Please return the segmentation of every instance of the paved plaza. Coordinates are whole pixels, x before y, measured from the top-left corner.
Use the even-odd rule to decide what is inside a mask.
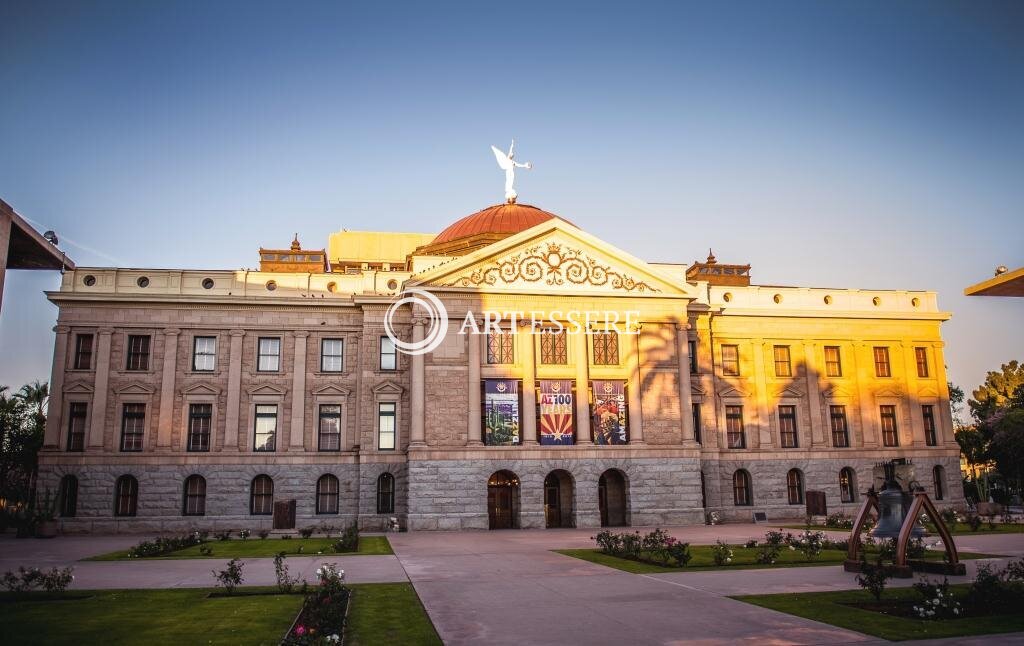
[[[806,644],[881,643],[875,638],[732,600],[728,595],[856,589],[855,577],[836,566],[751,570],[632,574],[558,554],[550,550],[592,547],[593,530],[551,530],[434,532],[389,534],[395,555],[289,557],[291,572],[309,577],[322,561],[339,563],[351,583],[411,581],[445,644],[714,644],[737,643]],[[218,559],[122,561],[102,562],[79,559],[131,546],[140,536],[71,536],[48,540],[16,540],[8,536],[0,537],[0,571],[26,566],[73,565],[76,589],[197,587],[211,585],[210,570],[223,562]],[[721,539],[734,544],[761,537],[769,527],[731,523],[723,526],[670,528],[672,535],[695,544],[709,544]],[[1019,556],[1024,555],[1024,534],[958,537],[960,550]],[[245,559],[245,585],[271,585],[275,582],[272,559]],[[951,640],[947,643],[1022,643],[1023,634]],[[950,577],[952,583],[968,582],[981,561],[967,561],[968,577]],[[892,586],[910,586],[915,579],[892,580]]]

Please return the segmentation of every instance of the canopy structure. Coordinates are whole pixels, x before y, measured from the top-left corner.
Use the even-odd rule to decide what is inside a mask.
[[[1011,271],[1004,271],[989,279],[966,288],[963,293],[968,296],[995,296],[1024,297],[1024,267]]]
[[[51,243],[30,225],[4,201],[0,199],[0,307],[2,307],[3,288],[6,269],[28,269],[32,270],[49,269],[75,269],[74,263],[59,250],[56,245]]]

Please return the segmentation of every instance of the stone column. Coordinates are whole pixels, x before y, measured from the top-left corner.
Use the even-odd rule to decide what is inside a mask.
[[[239,413],[240,407],[243,342],[245,331],[240,329],[231,329],[230,334],[231,338],[230,343],[227,397],[225,415],[225,430],[223,444],[224,449],[237,449],[244,432],[239,428]]]
[[[157,428],[157,449],[170,449],[173,425],[173,411],[175,387],[177,351],[180,329],[169,328],[164,331],[164,355],[162,365],[162,370],[159,413]]]
[[[757,434],[757,445],[749,448],[756,448],[760,447],[767,448],[773,447],[773,441],[771,429],[771,412],[768,408],[768,399],[765,354],[766,345],[763,339],[755,339],[750,346],[753,354],[754,378],[756,392]]]
[[[936,404],[937,408],[936,415],[936,440],[938,446],[944,444],[950,448],[955,448],[959,446],[956,440],[952,416],[948,379],[943,354],[944,343],[940,342],[932,343],[933,351],[932,355],[933,369],[939,396]]]
[[[53,329],[56,334],[51,374],[47,417],[44,436],[44,448],[53,449],[59,449],[61,442],[61,429],[63,414],[63,384],[65,372],[70,328],[66,326],[57,325]]]
[[[97,332],[96,363],[92,410],[90,416],[89,438],[88,447],[102,449],[104,445],[104,433],[106,421],[106,411],[109,392],[110,351],[113,328],[100,328]]]
[[[589,355],[587,339],[587,331],[581,327],[578,332],[570,333],[573,337],[576,366],[576,375],[575,379],[576,391],[576,444],[589,445],[593,443],[590,424],[589,379]]]
[[[693,421],[691,380],[688,331],[691,327],[689,323],[681,323],[676,326],[677,342],[679,398],[679,402],[681,417],[682,441],[684,446],[696,446],[695,431]]]
[[[640,335],[643,323],[637,323],[634,330],[627,330],[627,332],[634,332],[627,337],[632,339],[631,343],[633,347],[630,353],[628,385],[629,443],[640,445],[644,444],[642,409],[642,403],[640,365]]]
[[[517,331],[519,350],[523,372],[523,388],[522,399],[523,405],[521,425],[523,435],[522,440],[524,445],[534,445],[538,444],[536,421],[537,403],[536,398],[535,349],[533,329],[527,321],[521,321]]]
[[[411,397],[410,448],[426,447],[425,438],[425,360],[423,354],[412,354],[411,359]],[[412,337],[413,343],[421,343],[424,338],[424,327],[428,319],[422,316],[415,316],[412,320]],[[438,321],[439,326],[446,323],[442,321]]]
[[[868,447],[877,447],[879,443],[874,420],[877,418],[878,412],[872,408],[874,401],[868,386],[874,381],[874,360],[872,355],[873,349],[864,342],[855,342],[854,347],[855,367],[857,382],[858,408],[861,430],[861,446]]]
[[[468,369],[467,391],[468,405],[467,446],[482,446],[481,427],[482,421],[481,398],[481,336],[476,334],[466,333]]]
[[[816,346],[810,342],[803,345],[808,408],[808,419],[810,430],[811,446],[827,446],[821,416],[820,370],[817,363]]]
[[[300,451],[304,449],[305,423],[305,385],[306,373],[307,339],[310,333],[306,331],[295,331],[294,336],[294,350],[292,396],[291,417],[289,431],[289,450]]]
[[[909,425],[905,424],[899,430],[900,440],[900,446],[926,446],[923,418],[921,406],[918,397],[916,356],[914,347],[910,343],[902,342],[900,347],[904,360],[904,367],[907,395],[906,399],[909,419]],[[939,443],[938,436],[935,442]]]

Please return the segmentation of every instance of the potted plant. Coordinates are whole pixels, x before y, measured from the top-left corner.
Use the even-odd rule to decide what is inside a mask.
[[[58,532],[58,522],[56,519],[56,514],[59,497],[51,495],[51,490],[47,488],[42,500],[37,502],[35,514],[35,536],[38,538],[52,538],[56,536]]]

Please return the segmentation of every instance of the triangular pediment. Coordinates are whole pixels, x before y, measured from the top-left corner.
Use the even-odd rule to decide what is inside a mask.
[[[788,386],[780,390],[776,391],[775,396],[777,398],[801,398],[804,396],[804,392],[795,388],[792,386]]]
[[[718,396],[721,398],[745,398],[749,395],[746,391],[740,389],[735,386],[730,385],[719,391]]]
[[[930,387],[923,387],[918,390],[917,396],[923,398],[938,398],[938,392],[934,388]]]
[[[63,392],[67,394],[73,394],[77,393],[84,394],[90,394],[94,392],[94,387],[85,382],[80,381],[77,381],[66,384],[63,389]]]
[[[903,393],[899,389],[895,388],[883,388],[885,389],[876,390],[874,394],[876,398],[882,397],[899,398],[903,397]]]
[[[181,392],[184,395],[219,395],[220,390],[209,384],[201,382],[200,383],[196,383],[182,389]]]
[[[382,394],[396,395],[401,394],[404,390],[402,386],[392,381],[387,380],[373,387],[372,392],[379,395]]]
[[[822,395],[826,398],[845,398],[852,397],[852,392],[838,386],[833,386],[823,391]]]
[[[313,390],[311,394],[318,396],[334,396],[347,397],[351,391],[345,387],[333,384],[328,384]]]
[[[283,388],[270,384],[266,384],[258,386],[249,389],[247,393],[251,396],[281,396],[285,395],[287,391]]]
[[[691,395],[705,396],[706,392],[705,389],[699,385],[691,382]]]
[[[134,382],[117,389],[115,392],[120,395],[147,395],[155,393],[155,388],[145,384]]]
[[[442,290],[505,291],[535,293],[602,293],[618,295],[688,298],[697,298],[696,288],[684,282],[676,281],[658,269],[556,217],[450,262],[433,268],[413,277],[407,286]]]

